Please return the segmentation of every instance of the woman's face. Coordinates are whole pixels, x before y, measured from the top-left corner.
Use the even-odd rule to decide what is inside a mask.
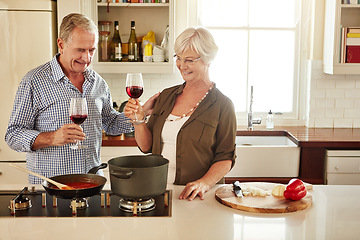
[[[189,48],[182,53],[178,55],[177,54],[176,63],[177,67],[181,73],[182,77],[186,82],[202,80],[202,81],[206,78],[208,78],[208,67],[201,59],[199,54]]]

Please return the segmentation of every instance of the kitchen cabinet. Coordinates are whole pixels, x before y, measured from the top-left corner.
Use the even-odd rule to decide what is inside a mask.
[[[92,64],[92,68],[99,73],[126,73],[131,72],[154,73],[172,73],[174,70],[173,52],[174,32],[174,0],[169,0],[169,3],[110,3],[109,6],[104,2],[91,1],[91,8],[84,8],[84,14],[90,17],[94,22],[98,24],[98,21],[108,21],[112,22],[110,29],[110,33],[109,38],[111,39],[113,35],[114,21],[119,21],[119,30],[122,43],[127,43],[130,35],[130,25],[131,21],[135,21],[136,33],[137,37],[146,35],[149,31],[153,31],[155,33],[156,45],[160,45],[165,33],[167,26],[169,26],[169,40],[168,49],[169,62],[103,62],[99,61],[98,53],[95,57]]]
[[[326,184],[335,185],[360,185],[360,150],[326,150]]]
[[[341,27],[360,27],[360,4],[342,4],[342,0],[326,0],[325,13],[324,39],[323,60],[323,69],[324,73],[331,74],[360,74],[360,63],[340,63],[341,35]]]

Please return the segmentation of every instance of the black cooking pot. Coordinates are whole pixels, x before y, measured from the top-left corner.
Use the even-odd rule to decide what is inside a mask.
[[[114,158],[108,161],[110,173],[110,177],[111,189],[113,193],[121,197],[133,199],[145,199],[163,194],[166,190],[168,170],[169,161],[160,155],[135,155],[131,156],[126,156]]]
[[[74,183],[94,183],[95,187],[93,187],[82,189],[67,190],[59,189],[57,187],[45,180],[42,184],[45,189],[49,195],[64,199],[73,199],[90,197],[97,194],[101,191],[105,184],[107,180],[105,177],[96,174],[97,171],[107,167],[107,163],[102,163],[102,164],[89,170],[88,174],[74,174],[60,175],[49,178],[57,182],[65,184]]]

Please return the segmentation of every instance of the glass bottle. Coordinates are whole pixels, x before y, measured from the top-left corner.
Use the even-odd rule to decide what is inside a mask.
[[[110,41],[110,36],[109,38],[110,32],[110,26],[111,22],[107,21],[99,21],[99,40],[99,52],[98,50],[99,57],[99,61],[104,61],[102,62],[110,61],[111,50]]]
[[[120,61],[122,60],[121,45],[121,40],[119,32],[119,26],[118,21],[115,21],[114,24],[114,34],[111,43],[111,61]]]
[[[139,60],[138,44],[135,31],[135,21],[131,21],[131,30],[129,39],[128,44],[128,61],[131,62],[135,62]]]
[[[266,129],[270,130],[274,129],[274,117],[271,111],[271,109],[268,113],[266,120]]]

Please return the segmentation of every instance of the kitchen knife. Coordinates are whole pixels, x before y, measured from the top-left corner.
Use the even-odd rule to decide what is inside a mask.
[[[239,181],[235,181],[233,184],[233,190],[236,196],[242,198],[243,196],[242,189],[241,189]]]

